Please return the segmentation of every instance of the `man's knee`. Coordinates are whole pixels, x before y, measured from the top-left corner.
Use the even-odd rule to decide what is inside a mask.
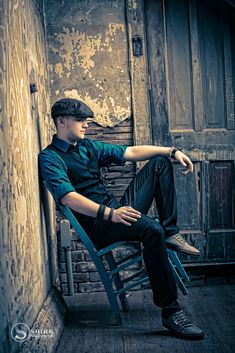
[[[171,164],[170,158],[166,156],[162,155],[158,155],[154,157],[150,160],[150,162],[155,163],[167,164]]]
[[[170,158],[169,158],[166,156],[160,155],[158,155],[154,157],[148,162],[154,165],[156,171],[160,171],[161,168],[165,168],[172,169],[173,167]]]
[[[160,224],[156,221],[154,219],[148,218],[146,222],[145,232],[144,236],[145,240],[150,241],[151,239],[160,243],[165,243],[165,234],[164,230]]]

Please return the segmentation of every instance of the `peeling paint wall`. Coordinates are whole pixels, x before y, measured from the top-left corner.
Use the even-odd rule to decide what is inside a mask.
[[[61,1],[46,0],[47,35],[49,52],[49,67],[51,78],[51,98],[52,102],[64,97],[76,98],[86,102],[95,112],[96,122],[102,126],[114,126],[131,116],[131,93],[128,62],[128,47],[125,16],[125,0],[107,1],[83,0],[79,1],[73,0],[67,2]]]
[[[43,22],[42,7],[41,0],[0,0],[0,147],[0,183],[1,199],[0,254],[1,258],[0,271],[0,287],[1,309],[0,332],[0,352],[15,351],[18,346],[11,338],[10,333],[13,324],[19,322],[26,322],[30,327],[36,318],[51,287],[45,221],[40,202],[40,195],[38,177],[38,153],[49,141],[50,126],[48,122],[49,96]],[[30,83],[37,83],[39,92],[30,95]]]

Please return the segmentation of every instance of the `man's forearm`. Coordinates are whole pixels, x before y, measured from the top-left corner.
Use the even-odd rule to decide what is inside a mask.
[[[127,148],[124,155],[125,160],[134,161],[141,161],[150,159],[156,156],[157,155],[162,155],[169,156],[171,151],[171,147],[154,146],[148,145],[144,145],[140,146],[132,146]]]
[[[100,204],[99,204],[76,192],[70,192],[61,198],[61,203],[67,206],[73,210],[82,214],[92,217],[96,217]],[[104,215],[104,219],[107,219],[110,211],[110,207],[106,207]]]

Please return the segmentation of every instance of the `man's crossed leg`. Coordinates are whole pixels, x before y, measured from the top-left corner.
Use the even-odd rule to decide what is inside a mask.
[[[203,331],[198,327],[192,324],[181,308],[177,300],[177,287],[168,258],[167,251],[167,247],[181,252],[197,255],[199,251],[185,242],[180,234],[177,225],[177,208],[172,165],[169,159],[163,156],[158,156],[153,158],[139,171],[126,190],[120,201],[113,199],[107,206],[116,208],[123,207],[131,207],[141,212],[141,218],[132,222],[130,226],[119,223],[115,223],[102,220],[98,223],[91,235],[93,241],[103,247],[115,242],[124,240],[135,241],[141,241],[144,247],[143,256],[150,283],[153,293],[153,300],[156,305],[162,308],[162,317],[163,325],[177,335],[181,337],[194,339],[203,337]],[[146,215],[151,205],[153,200],[155,200],[158,210],[160,222],[157,222]]]

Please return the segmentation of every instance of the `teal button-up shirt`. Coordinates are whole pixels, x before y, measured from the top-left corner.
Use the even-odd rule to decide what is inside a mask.
[[[54,135],[53,138],[52,143],[45,148],[39,155],[39,163],[41,176],[45,180],[47,188],[48,188],[56,202],[58,204],[61,198],[66,194],[73,191],[78,192],[98,203],[106,202],[110,198],[110,192],[108,192],[99,175],[99,168],[103,166],[107,166],[111,164],[122,165],[125,163],[124,154],[126,150],[127,146],[115,145],[89,139],[85,139],[78,142],[76,146],[70,144]],[[93,164],[92,171],[90,168],[90,161],[92,157]]]

